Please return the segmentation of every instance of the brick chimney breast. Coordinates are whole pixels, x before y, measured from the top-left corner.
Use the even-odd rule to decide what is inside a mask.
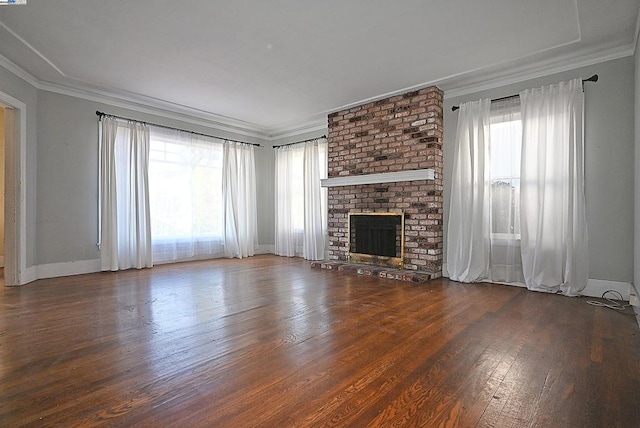
[[[442,268],[443,226],[442,174],[443,170],[443,92],[438,88],[432,86],[330,114],[328,118],[328,178],[373,174],[422,169],[433,169],[435,178],[431,180],[406,181],[380,184],[351,185],[328,188],[328,233],[330,261],[346,261],[348,254],[348,212],[384,212],[401,211],[405,213],[405,228],[404,269],[431,273],[433,278],[440,277]]]

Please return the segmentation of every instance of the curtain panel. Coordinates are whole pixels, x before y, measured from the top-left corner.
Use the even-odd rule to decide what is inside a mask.
[[[300,171],[294,168],[304,149],[298,145],[276,148],[275,155],[275,237],[275,251],[277,255],[290,257],[302,255],[303,230],[300,223],[300,216],[303,209],[293,196],[302,194],[302,177]]]
[[[578,295],[587,286],[588,272],[588,246],[585,197],[584,192],[583,92],[581,78],[570,81],[521,92],[523,125],[521,210],[522,222],[522,257],[525,280],[528,288],[539,291],[558,292],[573,296]]]
[[[453,162],[453,175],[447,236],[447,269],[451,279],[462,282],[474,282],[488,280],[490,276],[490,176],[489,171],[490,99],[483,99],[478,101],[465,103],[460,105]]]
[[[100,246],[101,252],[101,271],[114,271],[132,268],[138,269],[153,266],[151,246],[151,231],[148,186],[149,140],[149,129],[144,124],[118,121],[114,118],[103,117],[101,121],[100,192],[101,218]]]
[[[320,260],[324,258],[325,239],[327,227],[327,190],[321,187],[320,180],[327,177],[327,138],[320,138],[312,141],[276,148],[276,231],[275,254],[283,256],[298,256],[310,260]]]
[[[257,244],[257,214],[254,146],[246,144],[225,141],[223,154],[222,183],[222,194],[224,210],[224,249],[226,257],[233,257],[242,258],[254,255]]]

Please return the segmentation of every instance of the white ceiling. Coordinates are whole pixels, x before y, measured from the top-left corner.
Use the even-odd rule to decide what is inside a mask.
[[[413,88],[435,83],[449,93],[484,82],[537,69],[556,69],[570,64],[632,54],[635,46],[640,1],[636,0],[302,0],[169,1],[165,0],[27,0],[27,6],[0,6],[0,60],[16,65],[43,84],[76,88],[88,93],[104,94],[235,125],[269,134],[317,120],[340,108]]]

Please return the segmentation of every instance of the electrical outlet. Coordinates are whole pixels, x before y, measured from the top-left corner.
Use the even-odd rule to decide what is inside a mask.
[[[640,300],[636,294],[631,293],[629,296],[629,304],[632,306],[640,306]]]

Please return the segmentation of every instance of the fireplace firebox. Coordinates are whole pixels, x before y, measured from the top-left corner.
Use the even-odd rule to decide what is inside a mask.
[[[383,212],[359,213],[349,213],[349,252],[348,261],[354,263],[361,263],[403,269],[404,251],[404,214],[400,212]]]

